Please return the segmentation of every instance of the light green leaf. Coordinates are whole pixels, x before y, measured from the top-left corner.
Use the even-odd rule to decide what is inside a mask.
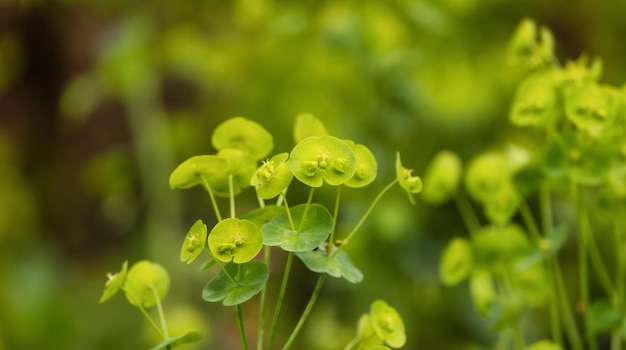
[[[405,168],[402,164],[399,151],[396,154],[395,171],[396,169],[396,177],[402,189],[407,193],[409,200],[411,204],[415,205],[415,201],[413,195],[421,192],[423,187],[422,181],[420,177],[411,175],[413,170]]]
[[[372,303],[370,310],[371,320],[374,329],[379,337],[383,339],[385,343],[393,348],[399,348],[405,345],[406,339],[405,328],[401,317],[395,309],[382,300],[377,300]]]
[[[424,172],[424,186],[422,194],[423,200],[434,205],[438,205],[447,201],[456,194],[462,173],[462,166],[460,158],[453,152],[445,150],[437,153]]]
[[[255,187],[258,196],[263,199],[268,199],[273,198],[281,194],[289,185],[293,179],[293,175],[286,163],[288,157],[288,153],[281,153],[264,162],[255,172],[250,181],[251,186]]]
[[[342,250],[336,253],[327,254],[326,250],[314,250],[312,251],[300,252],[296,254],[310,270],[319,273],[326,273],[337,278],[342,277],[352,283],[360,283],[363,279],[363,275],[361,271],[353,265],[347,253]]]
[[[120,271],[116,273],[112,274],[111,273],[107,274],[107,279],[103,293],[99,301],[100,304],[112,298],[122,287],[125,282],[127,277],[128,267],[128,261],[125,261],[122,265],[122,267]]]
[[[157,304],[157,296],[159,301],[163,299],[169,291],[170,283],[169,275],[165,269],[160,265],[147,260],[142,260],[132,265],[129,269],[124,287],[124,291],[127,299],[131,305],[136,306],[140,305],[146,308],[151,307]]]
[[[353,188],[359,188],[364,187],[373,182],[377,175],[377,162],[372,152],[366,146],[345,141],[353,148],[357,164],[355,174],[344,184],[347,186]]]
[[[312,114],[308,113],[302,113],[296,116],[294,126],[294,139],[296,144],[306,138],[310,136],[323,136],[327,135],[326,129],[322,122],[316,117]]]
[[[449,286],[454,286],[466,279],[472,271],[472,249],[470,244],[465,238],[456,237],[447,244],[442,255],[440,267],[440,277],[444,285]]]
[[[563,349],[559,344],[551,342],[552,341],[546,340],[541,340],[532,344],[525,349],[526,350],[561,350]]]
[[[250,220],[234,218],[228,218],[221,221],[214,226],[209,235],[208,240],[209,249],[215,258],[223,262],[230,262],[231,260],[235,263],[239,264],[247,262],[253,259],[260,251],[263,245],[263,234],[258,226]]]
[[[189,230],[185,238],[180,254],[180,258],[181,262],[186,262],[189,264],[195,260],[202,252],[204,248],[207,241],[207,227],[201,220],[197,220],[194,224]]]
[[[225,121],[216,127],[212,135],[211,141],[216,150],[231,149],[237,149],[246,152],[255,160],[262,159],[270,154],[273,148],[273,138],[271,134],[259,124],[253,121],[248,120],[242,117],[235,117]]]
[[[294,175],[298,180],[311,187],[318,187],[322,186],[324,182],[334,186],[340,185],[348,181],[355,173],[357,164],[356,157],[352,149],[344,141],[332,136],[310,136],[300,141],[294,148],[289,156],[288,165]]]
[[[262,227],[264,238],[263,244],[271,246],[279,246],[286,251],[299,252],[309,251],[317,247],[327,239],[333,227],[333,221],[330,212],[323,206],[319,204],[310,204],[307,209],[307,204],[301,204],[290,209],[294,227],[293,228],[286,212],[279,214]]]
[[[228,166],[228,161],[215,155],[202,155],[189,158],[178,166],[171,174],[169,180],[170,189],[186,189],[203,183],[202,176],[204,176],[206,180],[210,180],[222,173]]]
[[[199,332],[191,331],[180,336],[169,338],[160,343],[156,346],[148,350],[171,349],[183,345],[192,344],[198,342],[203,338],[203,334]]]

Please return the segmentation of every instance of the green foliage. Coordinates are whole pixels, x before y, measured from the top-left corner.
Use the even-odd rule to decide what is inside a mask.
[[[303,204],[290,208],[290,213],[284,212],[276,216],[263,227],[264,244],[271,246],[280,246],[283,250],[293,252],[303,252],[310,251],[316,248],[326,241],[333,229],[333,218],[329,211],[323,206],[319,204],[313,204],[311,205]]]
[[[160,265],[146,260],[142,260],[130,266],[123,287],[126,297],[130,304],[135,306],[148,308],[156,305],[165,297],[169,290],[170,284],[169,273]]]
[[[269,277],[269,269],[262,261],[254,260],[242,264],[234,263],[230,263],[213,278],[207,283],[202,292],[202,298],[209,302],[214,302],[221,301],[226,306],[231,306],[240,304],[249,300],[261,291]]]

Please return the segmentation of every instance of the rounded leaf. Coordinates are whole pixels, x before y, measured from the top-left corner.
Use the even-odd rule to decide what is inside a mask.
[[[125,261],[122,265],[121,271],[113,274],[111,273],[107,274],[107,279],[103,293],[99,301],[100,304],[110,299],[121,289],[123,285],[126,280],[128,269],[128,261]]]
[[[238,305],[252,298],[263,289],[269,277],[269,269],[264,262],[258,260],[255,260],[242,264],[229,263],[212,279],[206,284],[202,292],[202,298],[207,301],[212,302],[222,301],[223,305],[228,306]]]
[[[319,273],[327,273],[327,274],[337,278],[342,277],[351,283],[360,283],[363,279],[363,273],[355,266],[354,266],[346,252],[342,250],[334,254],[332,252],[329,256],[325,250],[314,250],[310,251],[295,253],[311,271]]]
[[[202,175],[208,180],[222,173],[224,169],[228,167],[228,161],[215,155],[202,155],[192,157],[186,160],[177,167],[171,174],[169,178],[169,184],[171,189],[186,189],[203,183]]]
[[[486,203],[505,186],[509,184],[509,174],[508,163],[505,157],[499,153],[493,152],[489,152],[478,156],[472,160],[468,166],[465,179],[465,184],[468,192],[471,197],[478,202],[482,203]]]
[[[214,148],[218,150],[229,149],[237,149],[248,153],[253,159],[257,160],[262,159],[269,155],[273,148],[273,138],[271,134],[259,124],[242,117],[235,117],[225,121],[216,127],[212,135],[211,141]]]
[[[423,187],[422,181],[420,177],[415,176],[411,175],[413,170],[405,168],[402,164],[399,151],[396,154],[395,170],[396,168],[396,176],[400,186],[407,194],[411,204],[415,205],[415,201],[413,195],[421,192]]]
[[[221,197],[230,197],[229,179],[232,175],[233,187],[233,195],[241,194],[241,190],[250,186],[250,179],[257,168],[256,162],[247,152],[236,149],[223,149],[218,152],[217,157],[226,161],[225,166],[217,173],[207,179],[208,184],[215,195]]]
[[[276,197],[284,191],[289,185],[293,179],[293,175],[286,163],[288,157],[288,153],[281,153],[264,162],[255,172],[250,181],[251,186],[255,187],[258,196],[263,199],[268,199]]]
[[[357,164],[355,174],[344,184],[347,186],[353,188],[358,188],[366,186],[372,182],[373,182],[377,175],[377,162],[372,152],[366,146],[359,144],[355,144],[346,141],[353,149],[356,159]]]
[[[211,231],[208,238],[208,243],[210,251],[217,260],[224,262],[228,262],[232,261],[238,264],[244,263],[253,259],[261,251],[263,244],[263,234],[259,227],[250,220],[234,218],[227,218],[216,224]]]
[[[440,271],[440,277],[444,285],[448,286],[452,286],[456,285],[467,278],[471,272],[472,268],[472,249],[470,243],[464,238],[457,237],[449,242],[444,249],[441,260]]]
[[[519,195],[513,186],[509,185],[505,185],[499,190],[489,199],[484,203],[485,215],[492,223],[502,225],[508,223],[517,211],[520,199]]]
[[[377,300],[372,303],[370,310],[371,322],[377,335],[383,339],[385,343],[393,348],[399,348],[405,345],[406,339],[405,328],[402,319],[397,311],[382,300]]]
[[[496,291],[491,274],[485,270],[474,270],[471,275],[469,281],[470,291],[474,305],[478,312],[483,316],[487,316],[496,298]]]
[[[333,228],[333,221],[332,216],[328,210],[322,205],[318,204],[302,204],[289,209],[292,217],[294,227],[292,227],[287,211],[276,216],[269,222],[262,227],[264,239],[263,244],[271,246],[280,246],[283,250],[295,252],[300,252],[309,251],[317,247],[324,242],[328,237]]]
[[[134,264],[129,270],[124,287],[126,297],[130,304],[136,306],[151,307],[164,298],[169,290],[170,282],[169,276],[166,270],[160,265],[147,260],[142,260]]]
[[[191,227],[186,235],[180,254],[180,258],[181,262],[186,262],[189,264],[195,260],[202,252],[204,248],[207,241],[207,227],[201,220],[197,220]]]
[[[438,153],[429,164],[424,173],[424,185],[422,197],[425,201],[434,205],[442,204],[451,198],[457,191],[461,177],[462,167],[460,158],[453,152],[445,150]]]
[[[294,126],[294,137],[295,143],[297,143],[309,136],[322,136],[327,135],[326,129],[322,122],[316,117],[312,114],[308,113],[302,113],[298,115],[297,114]]]
[[[588,84],[574,86],[569,89],[565,99],[565,113],[567,117],[577,128],[586,132],[595,137],[599,137],[612,120],[615,114],[615,104],[614,95],[608,87],[602,87],[595,83],[586,83]]]
[[[557,120],[560,114],[559,101],[557,93],[558,81],[556,75],[548,73],[541,73],[529,77],[522,81],[516,91],[512,104],[509,116],[510,122],[517,126],[526,126],[547,127],[553,125]]]
[[[318,187],[322,186],[324,182],[334,186],[340,185],[348,181],[355,174],[357,162],[355,154],[348,144],[334,136],[325,136],[310,136],[300,141],[294,148],[289,156],[288,165],[294,175],[298,180],[311,187]]]

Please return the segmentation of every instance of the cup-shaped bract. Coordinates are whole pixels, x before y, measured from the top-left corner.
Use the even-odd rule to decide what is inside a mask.
[[[370,310],[370,315],[373,327],[377,335],[384,340],[386,344],[393,348],[399,348],[405,345],[406,339],[405,329],[403,321],[396,309],[390,306],[384,300],[377,300],[372,303]]]
[[[488,270],[481,269],[472,271],[469,281],[469,287],[472,300],[477,311],[483,316],[487,316],[493,304],[497,297],[497,293],[495,288],[493,279],[491,274]]]
[[[180,258],[181,262],[186,262],[189,264],[195,260],[202,252],[204,248],[207,241],[207,227],[201,220],[197,220],[192,226],[187,233],[183,244],[181,250],[180,254]]]
[[[227,218],[217,223],[213,228],[209,234],[208,241],[209,248],[214,257],[218,260],[224,262],[230,262],[231,260],[235,263],[239,264],[247,262],[253,259],[260,251],[263,245],[263,234],[260,228],[250,220],[234,218]]]
[[[163,266],[147,260],[142,260],[130,266],[124,286],[124,291],[127,299],[131,305],[144,307],[145,308],[154,306],[164,298],[169,291],[170,283],[169,275]]]
[[[252,158],[256,160],[262,159],[268,156],[273,148],[273,137],[268,131],[259,124],[253,121],[240,117],[235,117],[225,121],[216,127],[212,135],[211,141],[214,148],[218,150],[229,149],[238,149],[243,151],[249,153]]]
[[[589,83],[577,86],[569,87],[565,100],[565,112],[567,119],[575,125],[578,129],[586,132],[593,137],[600,137],[603,133],[606,127],[611,123],[615,113],[615,99],[617,92],[608,87],[601,86],[595,83]]]
[[[126,279],[128,270],[128,261],[125,261],[122,265],[121,271],[113,274],[111,273],[107,274],[107,279],[103,293],[100,299],[99,298],[99,303],[103,303],[108,300],[112,298],[122,287]]]
[[[535,51],[537,47],[537,25],[531,18],[523,18],[516,28],[511,38],[508,51],[509,59],[516,64],[525,64],[532,60]]]
[[[241,190],[250,186],[250,179],[252,175],[257,169],[256,162],[247,152],[237,149],[223,149],[218,152],[217,157],[226,161],[226,166],[213,176],[208,179],[208,183],[215,195],[219,197],[230,197],[229,179],[232,175],[233,189],[233,195],[241,194]]]
[[[344,184],[347,186],[353,188],[360,188],[368,185],[373,182],[377,175],[377,163],[375,158],[370,149],[363,145],[355,143],[351,141],[345,141],[353,150],[355,155],[357,164],[355,174]]]
[[[286,163],[288,157],[288,153],[281,153],[264,162],[254,173],[249,184],[255,188],[258,196],[263,199],[268,199],[276,197],[284,191],[289,185],[293,179],[293,175]]]
[[[472,269],[472,248],[470,243],[464,238],[457,237],[450,241],[445,247],[441,258],[440,273],[440,277],[444,285],[449,286],[454,286],[466,279],[469,275]]]
[[[461,177],[462,167],[461,161],[456,153],[445,150],[438,153],[429,164],[424,173],[424,185],[422,197],[425,201],[434,205],[438,205],[444,203],[456,194]]]
[[[417,176],[412,176],[412,170],[405,168],[402,164],[399,151],[398,153],[397,151],[395,164],[396,176],[399,184],[403,190],[407,193],[409,200],[411,204],[415,205],[415,201],[413,195],[421,192],[423,188],[423,184],[421,178]]]
[[[509,182],[503,186],[488,200],[484,203],[485,215],[492,223],[502,225],[508,223],[517,211],[520,200],[520,196],[516,189]]]
[[[471,197],[478,202],[482,203],[486,203],[492,199],[503,187],[508,185],[510,181],[509,166],[507,159],[502,154],[495,152],[488,152],[475,157],[469,164],[465,176],[465,185],[468,192]]]
[[[354,153],[350,146],[340,139],[332,136],[324,135],[326,136],[310,136],[300,141],[293,149],[287,162],[293,174],[298,180],[311,187],[321,187],[325,181],[330,185],[337,186],[345,183],[353,176],[356,170],[357,161]]]
[[[184,189],[203,184],[203,178],[208,181],[222,173],[224,169],[228,167],[228,163],[226,159],[221,158],[215,155],[202,155],[198,156],[194,156],[181,163],[171,174],[169,178],[169,184],[171,189]]]
[[[308,113],[302,113],[296,116],[294,126],[294,139],[296,144],[305,138],[311,136],[322,136],[327,135],[326,129],[323,123],[316,117],[312,114]]]
[[[488,226],[477,232],[472,236],[472,241],[474,264],[475,268],[496,269],[514,265],[531,253],[532,247],[525,232],[519,225],[509,224],[505,226]]]
[[[546,73],[541,73],[530,76],[520,83],[515,94],[510,110],[509,119],[515,126],[531,126],[547,128],[555,124],[560,114],[559,101],[557,90],[559,80],[558,74],[551,72]]]

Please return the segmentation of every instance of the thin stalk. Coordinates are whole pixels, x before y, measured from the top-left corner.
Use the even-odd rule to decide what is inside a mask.
[[[528,227],[533,243],[537,246],[541,241],[541,235],[537,224],[528,205],[524,199],[520,199],[519,209],[520,213],[524,221]],[[544,235],[547,234],[548,231],[544,231]]]
[[[481,229],[481,225],[476,215],[476,214],[466,196],[461,193],[456,194],[458,195],[453,196],[456,207],[460,214],[461,218],[471,235],[473,235]]]
[[[308,198],[306,203],[305,210],[303,214],[302,218],[298,226],[297,232],[300,232],[301,228],[304,223],[308,213],[308,211],[312,202],[313,197],[314,195],[315,189],[316,188],[312,187],[310,189]]]
[[[339,205],[340,201],[341,193],[341,186],[337,186],[337,192],[335,201],[335,205],[333,213],[333,223],[330,235],[329,236],[328,244],[327,249],[327,253],[330,254],[332,246],[333,246],[334,238],[334,233],[335,233],[338,216]]]
[[[216,216],[216,218],[218,222],[222,220],[222,217],[218,206],[214,195],[208,182],[204,176],[205,175],[200,176],[204,186],[208,193]]]
[[[245,332],[241,310],[240,304],[236,304],[238,305],[235,305],[235,311],[240,338],[241,343],[242,345],[242,349],[247,350],[248,350],[248,346],[247,341],[245,336]]]
[[[295,230],[295,226],[288,202],[284,191],[282,197],[281,195],[282,200],[284,203],[285,208],[290,224],[291,229],[294,230]]]
[[[140,304],[136,303],[137,306],[140,311],[144,316],[150,325],[155,331],[159,336],[161,338],[164,340],[167,339],[161,330],[147,312]]]
[[[624,257],[623,250],[624,244],[622,235],[616,224],[613,225],[614,231],[615,240],[616,248],[616,261],[615,284],[615,288],[617,295],[622,299],[624,295],[624,264]],[[620,329],[612,331],[611,338],[611,350],[622,350],[622,333]]]
[[[570,308],[569,298],[568,298],[562,276],[560,265],[556,259],[550,261],[552,269],[553,278],[557,292],[559,296],[557,300],[560,304],[565,331],[570,341],[570,344],[573,350],[584,350],[583,344],[576,326],[575,321]]]
[[[274,313],[268,342],[266,349],[270,350],[275,337],[279,321],[285,295],[287,284],[289,278],[290,270],[292,265],[294,253],[293,252],[289,252],[282,280],[277,302]]]
[[[343,241],[342,245],[338,246],[340,247],[331,254],[336,255],[341,249],[347,245],[352,238],[358,231],[365,221],[369,216],[377,204],[381,199],[385,193],[395,185],[399,181],[396,179],[391,182],[378,193],[374,200],[370,205],[370,206],[356,225]]]
[[[596,350],[597,346],[591,326],[591,315],[589,311],[590,296],[589,295],[589,272],[588,267],[589,263],[587,253],[589,249],[589,233],[586,227],[585,218],[586,212],[584,206],[584,201],[582,197],[581,188],[573,184],[571,189],[573,201],[576,207],[578,220],[579,242],[579,248],[578,252],[579,258],[579,290],[585,328],[584,334],[589,349]]]
[[[258,333],[257,344],[257,350],[262,350],[265,332],[265,310],[267,295],[267,281],[265,287],[261,290],[259,310],[257,335]],[[270,246],[264,246],[264,261],[266,266],[270,266],[270,253],[271,249]]]
[[[317,283],[309,301],[298,322],[295,327],[284,346],[283,345],[283,350],[289,349],[292,344],[295,340],[302,328],[311,311],[313,308],[317,298],[319,295],[322,287],[326,277],[325,273],[319,276]]]
[[[233,175],[229,175],[228,180],[229,189],[230,215],[231,218],[235,218],[236,216],[235,203],[235,198],[233,180]]]
[[[550,297],[552,301],[549,306],[550,314],[550,322],[553,341],[558,344],[563,344],[563,336],[561,328],[561,319],[559,311],[559,292],[556,283],[553,283],[550,289]],[[545,183],[542,183],[539,190],[541,221],[542,229],[545,236],[552,230],[553,224],[553,219],[551,195],[549,186]],[[551,265],[559,263],[555,255],[549,257],[547,263],[549,269]],[[555,269],[552,269],[551,274],[556,274]],[[552,281],[554,282],[556,277],[554,275]]]
[[[606,267],[603,261],[589,222],[587,210],[585,210],[585,216],[582,218],[588,240],[588,252],[597,277],[599,281],[605,290],[605,291],[611,298],[615,306],[622,306],[622,298],[616,290]]]
[[[150,287],[154,295],[161,325],[161,328],[163,332],[164,339],[168,339],[169,337],[168,329],[165,318],[160,298],[158,294],[158,292],[155,286],[151,284]]]

